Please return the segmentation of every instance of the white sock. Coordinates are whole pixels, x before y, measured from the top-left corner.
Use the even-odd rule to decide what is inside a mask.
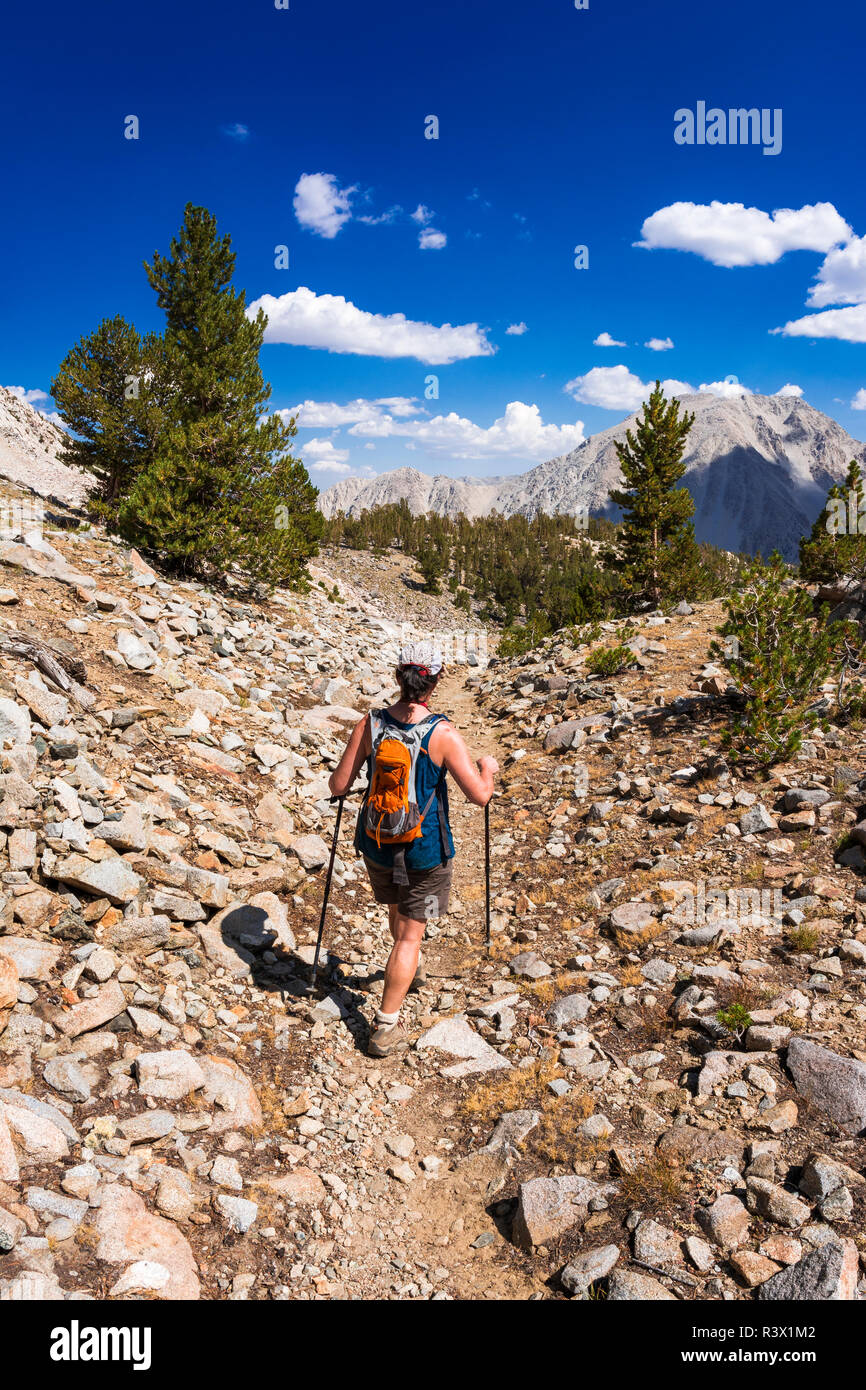
[[[400,1015],[400,1009],[391,1014],[385,1013],[379,1008],[376,1013],[376,1020],[377,1025],[388,1027],[394,1026],[398,1023]]]

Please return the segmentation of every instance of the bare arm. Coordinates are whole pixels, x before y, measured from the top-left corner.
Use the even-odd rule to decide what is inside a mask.
[[[349,792],[366,758],[370,756],[371,746],[368,716],[365,715],[356,725],[351,735],[338,765],[329,778],[329,787],[333,796],[343,797]]]
[[[438,759],[450,772],[458,786],[471,803],[481,806],[486,805],[493,795],[494,781],[499,766],[493,757],[484,757],[474,762],[461,735],[451,725],[440,727],[441,748],[436,750],[439,755]]]

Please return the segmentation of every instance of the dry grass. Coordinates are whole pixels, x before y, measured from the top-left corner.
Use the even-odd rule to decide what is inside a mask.
[[[630,1207],[636,1207],[645,1212],[666,1207],[678,1200],[682,1192],[682,1181],[678,1173],[665,1158],[659,1155],[653,1155],[620,1175],[621,1193]]]
[[[257,1087],[257,1093],[263,1116],[262,1131],[266,1133],[287,1132],[289,1126],[283,1108],[283,1103],[285,1099],[285,1091],[280,1083],[281,1069],[278,1067],[273,1070],[273,1083],[265,1083]]]
[[[808,1021],[800,1017],[791,1009],[783,1014],[777,1016],[775,1021],[777,1025],[789,1028],[793,1032],[803,1031],[808,1025]]]
[[[459,896],[464,902],[479,901],[485,897],[485,885],[483,882],[473,883],[462,884],[459,888]]]
[[[605,1140],[588,1138],[580,1134],[580,1126],[594,1113],[595,1103],[590,1095],[573,1090],[560,1097],[551,1097],[544,1109],[540,1123],[528,1137],[528,1143],[534,1153],[544,1161],[557,1165],[571,1165],[598,1159],[608,1146]]]
[[[647,1043],[653,1044],[671,1044],[671,1034],[679,1028],[680,1024],[672,1015],[661,1007],[644,1004],[639,1007],[639,1012]]]
[[[517,979],[516,983],[521,993],[529,997],[540,1006],[548,1007],[553,1003],[556,996],[556,987],[553,979],[549,977],[538,980]]]
[[[717,1000],[720,1010],[727,1010],[739,1006],[749,1014],[766,1008],[775,996],[773,991],[752,982],[744,981],[731,985],[720,983],[713,985],[713,993]]]
[[[552,899],[558,900],[558,895],[553,892],[544,882],[533,884],[530,891],[526,892],[528,897],[529,895],[536,906],[543,905]]]
[[[75,1242],[79,1249],[86,1251],[94,1252],[101,1242],[101,1238],[96,1229],[94,1221],[91,1220],[79,1226],[75,1234]]]
[[[467,1094],[462,1100],[461,1107],[467,1117],[489,1119],[498,1119],[500,1115],[512,1110],[525,1108],[544,1109],[555,1099],[547,1089],[550,1082],[563,1076],[563,1070],[556,1062],[536,1060],[531,1066],[514,1068],[505,1074],[500,1073]]]
[[[640,969],[637,965],[629,963],[623,971],[621,977],[621,983],[624,988],[632,988],[639,987],[647,983],[644,979]]]
[[[819,944],[820,938],[820,930],[812,924],[803,923],[788,929],[787,939],[792,949],[797,952],[813,952]]]

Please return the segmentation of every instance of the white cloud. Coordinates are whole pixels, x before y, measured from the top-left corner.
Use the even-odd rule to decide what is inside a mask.
[[[419,235],[419,247],[422,249],[431,249],[436,250],[443,249],[447,243],[447,236],[442,232],[426,226]]]
[[[27,389],[20,386],[9,386],[4,388],[26,403],[38,408],[39,402],[44,401],[48,401],[50,398],[47,392],[35,388]]]
[[[285,420],[296,416],[299,428],[333,428],[365,421],[381,419],[385,413],[398,417],[413,416],[419,413],[417,398],[399,397],[390,397],[371,400],[360,398],[343,405],[332,402],[319,402],[308,399],[293,408],[275,412]]]
[[[860,388],[850,402],[850,408],[856,410],[866,410],[866,388]]]
[[[342,296],[319,294],[304,286],[280,296],[264,295],[249,306],[248,313],[252,317],[260,307],[269,318],[263,341],[319,348],[334,352],[387,358],[410,357],[432,365],[446,365],[466,358],[492,356],[497,349],[487,340],[486,331],[476,323],[435,325],[408,319],[401,313],[387,315],[371,313],[360,309]]]
[[[772,329],[771,333],[794,337],[805,337],[819,339],[833,338],[855,343],[866,343],[866,304],[852,307],[826,310],[820,313],[805,316],[788,322],[780,328]]]
[[[653,389],[653,383],[645,383],[625,366],[621,364],[613,367],[596,367],[566,383],[564,390],[580,402],[608,409],[632,412],[638,410]],[[686,383],[671,379],[661,382],[667,396],[693,394],[695,389]]]
[[[522,321],[511,324],[507,327],[506,332],[507,335],[521,336],[527,332],[528,330],[526,323]]]
[[[659,352],[673,349],[674,345],[673,340],[669,337],[663,339],[654,337],[644,343],[644,346],[650,350]]]
[[[339,188],[335,175],[321,172],[314,174],[302,174],[296,186],[293,206],[296,217],[300,225],[327,239],[334,239],[344,224],[352,217],[350,196],[357,191],[355,186],[344,189]]]
[[[803,395],[803,388],[795,384],[787,383],[773,394],[778,397],[788,397],[801,398]]]
[[[399,437],[407,440],[407,447],[420,448],[433,455],[459,459],[482,459],[490,457],[538,458],[542,460],[575,448],[584,438],[582,422],[560,426],[544,424],[538,407],[520,402],[509,402],[504,415],[485,428],[453,412],[425,419],[400,421],[387,417],[359,422],[348,431],[352,436]]]
[[[593,346],[606,347],[625,347],[626,343],[622,341],[616,340],[606,331],[602,331],[593,342]]]
[[[331,439],[315,438],[303,445],[299,452],[310,472],[331,472],[341,474],[348,474],[352,469],[348,466],[349,450],[336,448]],[[306,461],[312,459],[312,464]]]
[[[422,226],[426,226],[432,219],[434,214],[424,204],[419,204],[413,213],[410,214],[411,218]]]
[[[734,399],[746,395],[753,394],[751,390],[734,378],[727,380],[719,381],[707,384],[701,384],[698,389],[700,393],[712,394],[725,399]]]
[[[23,402],[31,406],[41,415],[62,430],[68,432],[67,424],[57,411],[44,409],[42,404],[50,402],[51,398],[49,394],[41,389],[33,388],[28,389],[21,386],[8,386],[4,388]]]
[[[855,237],[845,246],[830,251],[819,270],[816,281],[809,294],[808,303],[815,307],[837,304],[858,304],[866,301],[866,237]]]
[[[813,306],[841,303],[851,307],[827,309],[820,313],[805,315],[771,331],[792,337],[833,338],[856,343],[866,342],[866,238],[853,238],[846,246],[832,250],[826,257],[810,290],[807,302]]]
[[[356,218],[361,223],[372,226],[376,226],[386,224],[392,224],[397,218],[403,214],[403,208],[399,205],[394,205],[383,213],[377,216],[373,215],[360,215]]]
[[[641,230],[642,239],[634,245],[649,249],[674,249],[692,252],[716,265],[728,267],[776,263],[788,250],[828,251],[852,237],[852,230],[830,202],[807,205],[799,209],[778,209],[771,214],[743,204],[713,201],[709,206],[680,201],[657,211],[645,220]]]
[[[795,209],[779,209],[770,214],[742,204],[714,202],[707,206],[682,201],[661,209],[647,218],[642,227],[643,240],[634,244],[650,249],[663,247],[691,251],[714,264],[727,267],[776,263],[788,250],[824,251],[825,257],[806,301],[812,307],[843,304],[850,307],[828,309],[789,321],[770,332],[787,336],[866,343],[866,237],[857,237],[831,203],[818,203]]]
[[[237,122],[222,127],[223,133],[229,137],[240,142],[245,141],[248,137],[250,133],[249,128],[241,123]]]

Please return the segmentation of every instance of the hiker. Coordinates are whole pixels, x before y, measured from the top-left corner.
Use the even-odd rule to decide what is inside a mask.
[[[396,672],[401,697],[391,707],[371,711],[356,725],[329,783],[333,796],[346,796],[365,760],[368,764],[368,783],[356,825],[355,848],[363,855],[376,901],[388,905],[390,929],[394,942],[385,970],[384,991],[367,1051],[375,1057],[384,1057],[407,1046],[408,1038],[400,1023],[400,1011],[410,987],[425,982],[420,947],[427,921],[447,912],[455,850],[448,818],[447,771],[470,802],[483,807],[491,799],[498,763],[489,755],[474,762],[459,732],[440,714],[431,714],[427,704],[443,672],[442,652],[429,641],[403,646]]]

